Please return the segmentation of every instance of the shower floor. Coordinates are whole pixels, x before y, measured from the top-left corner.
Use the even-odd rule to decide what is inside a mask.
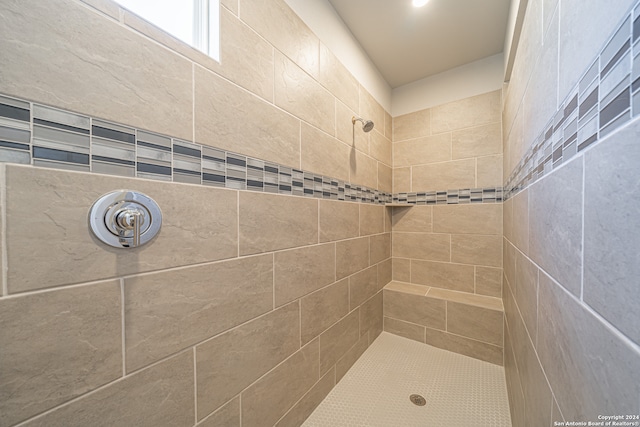
[[[305,422],[303,427],[352,427],[357,426],[376,427],[481,426],[486,427],[511,426],[504,371],[502,367],[383,332],[367,350]],[[426,406],[416,406],[408,399],[411,394],[419,394],[426,399]]]

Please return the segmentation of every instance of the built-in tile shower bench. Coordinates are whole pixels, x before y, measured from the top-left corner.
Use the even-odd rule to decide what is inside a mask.
[[[504,310],[502,300],[498,298],[396,281],[392,281],[384,287],[384,330],[391,333],[498,365],[503,365],[503,322]]]

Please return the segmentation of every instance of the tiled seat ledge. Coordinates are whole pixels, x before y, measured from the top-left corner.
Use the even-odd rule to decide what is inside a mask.
[[[503,365],[503,321],[504,311],[501,298],[497,298],[407,283],[393,281],[384,286],[384,330],[391,333],[471,357],[499,365]]]

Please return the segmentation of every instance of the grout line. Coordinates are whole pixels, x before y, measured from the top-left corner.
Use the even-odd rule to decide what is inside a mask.
[[[2,290],[0,296],[9,296],[8,287],[8,271],[7,240],[7,187],[6,168],[6,164],[2,163],[0,166],[0,221],[2,221],[1,228],[1,256],[2,272],[1,270]]]
[[[197,381],[197,363],[196,350],[196,346],[193,346],[193,356],[194,388],[194,418],[197,424],[198,420],[198,404]]]
[[[272,256],[272,309],[275,310],[276,308],[276,288],[275,265],[276,267],[275,258],[275,253],[273,253]]]
[[[582,175],[581,214],[581,253],[580,258],[581,258],[580,281],[580,295],[579,297],[580,301],[584,302],[584,285],[585,267],[586,269],[585,260],[585,216],[586,212],[585,210],[586,202],[585,204],[586,188],[586,161],[585,156],[582,156]]]
[[[121,335],[122,357],[122,373],[123,377],[126,376],[126,336],[125,307],[125,283],[124,279],[120,279],[121,315]]]

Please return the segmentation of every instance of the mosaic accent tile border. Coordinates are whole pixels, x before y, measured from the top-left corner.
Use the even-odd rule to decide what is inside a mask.
[[[582,76],[558,110],[535,140],[523,158],[506,181],[504,199],[508,199],[540,178],[546,175],[640,114],[640,2],[629,13]]]
[[[434,204],[493,203],[502,201],[502,188],[471,189],[393,194],[255,158],[150,132],[0,95],[0,162],[18,163],[44,167],[195,184],[244,190],[377,204]]]

